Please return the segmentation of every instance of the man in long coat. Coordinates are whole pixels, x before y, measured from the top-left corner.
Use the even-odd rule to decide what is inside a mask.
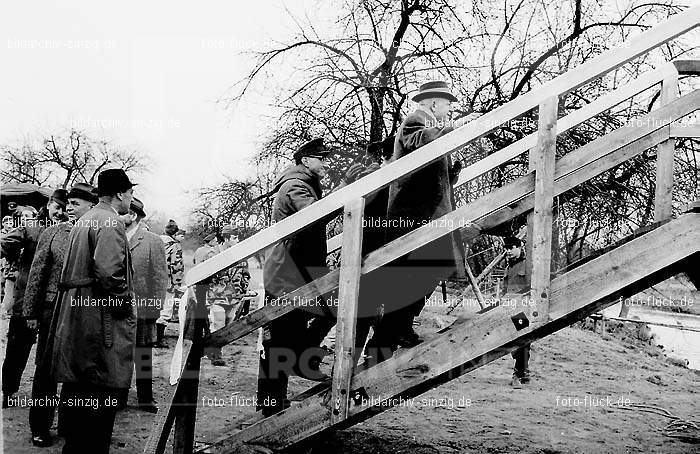
[[[152,352],[153,346],[157,339],[156,330],[156,321],[159,316],[161,308],[165,300],[168,281],[167,266],[164,245],[160,237],[150,232],[142,221],[145,217],[144,206],[140,200],[134,198],[131,204],[130,212],[123,217],[127,228],[126,233],[132,258],[133,270],[133,281],[137,321],[135,347],[135,358],[137,398],[140,409],[155,414],[158,410],[153,396],[152,383]]]
[[[76,183],[67,194],[67,209],[68,221],[46,228],[40,236],[31,267],[24,296],[23,314],[27,321],[28,326],[32,329],[38,328],[38,337],[35,361],[36,365],[32,388],[32,400],[45,399],[45,404],[30,406],[29,419],[33,445],[41,447],[51,446],[52,442],[50,431],[56,407],[50,403],[56,394],[57,386],[50,373],[50,354],[46,355],[53,343],[53,333],[50,328],[56,305],[59,289],[59,283],[70,232],[74,222],[92,208],[97,201],[96,189],[85,183]]]
[[[64,453],[108,453],[120,391],[130,386],[134,366],[133,357],[136,322],[133,300],[131,259],[123,221],[119,216],[128,213],[133,194],[133,185],[121,168],[102,171],[98,177],[99,203],[77,221],[70,233],[69,244],[62,272],[60,306],[56,319],[56,331],[52,357],[52,371],[56,381],[62,383],[66,402],[66,417]]]
[[[322,355],[317,348],[334,323],[332,314],[315,318],[312,310],[328,310],[324,303],[326,295],[317,295],[316,300],[272,322],[265,333],[260,361],[258,384],[258,408],[267,416],[282,410],[286,405],[288,375],[294,374],[311,379],[321,380],[318,368]],[[326,224],[329,219],[325,218],[273,246],[264,264],[263,275],[266,304],[281,304],[276,302],[286,294],[328,273],[326,262]],[[322,139],[315,139],[301,146],[294,154],[295,165],[288,167],[275,182],[274,188],[277,192],[273,207],[273,221],[278,222],[316,202],[322,197],[321,180],[327,172],[326,158],[330,152],[325,146]],[[289,369],[289,358],[293,364]],[[320,311],[315,315],[324,315]]]
[[[458,270],[462,245],[454,240],[454,235],[446,235],[409,253],[386,266],[383,272],[389,284],[384,316],[377,330],[378,335],[389,336],[388,344],[410,347],[421,341],[412,328],[413,320],[421,311],[427,298],[434,290],[439,281],[448,278]],[[392,241],[423,225],[427,224],[454,210],[452,185],[462,165],[451,165],[448,155],[389,185],[387,241]],[[424,83],[412,100],[420,104],[417,110],[407,116],[400,126],[395,139],[392,161],[398,160],[463,125],[463,120],[449,122],[451,103],[457,100],[444,81]]]

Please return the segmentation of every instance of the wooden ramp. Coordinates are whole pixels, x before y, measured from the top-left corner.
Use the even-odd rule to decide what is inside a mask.
[[[700,214],[690,212],[552,280],[549,312],[551,321],[541,324],[533,323],[535,308],[529,305],[498,306],[467,322],[452,327],[433,339],[373,367],[359,372],[352,377],[351,400],[348,419],[332,425],[330,416],[332,411],[331,390],[327,389],[294,404],[288,409],[218,441],[199,453],[226,453],[247,452],[254,445],[274,450],[285,448],[326,430],[347,427],[369,418],[389,408],[400,398],[411,398],[503,356],[522,345],[544,337],[620,300],[633,295],[689,267],[700,265]],[[383,406],[369,403],[384,402]]]
[[[700,89],[679,96],[678,75],[700,76],[700,61],[690,60],[669,62],[566,116],[559,118],[560,97],[700,25],[700,7],[690,8],[619,47],[601,55],[352,184],[230,248],[192,269],[186,277],[187,285],[194,287],[197,301],[186,320],[189,344],[182,377],[171,389],[171,403],[160,411],[143,454],[165,452],[171,429],[175,427],[174,454],[273,452],[301,443],[325,431],[348,427],[394,406],[396,399],[414,397],[502,356],[523,345],[546,336],[625,297],[629,297],[678,272],[687,272],[697,286],[700,261],[700,215],[695,208],[673,220],[672,215],[673,166],[675,137],[698,137],[700,128],[681,126],[677,122],[700,108]],[[246,418],[209,446],[194,450],[200,360],[204,347],[225,346],[295,309],[290,303],[263,307],[205,337],[207,283],[211,276],[287,238],[311,224],[342,209],[344,233],[328,241],[329,252],[341,248],[341,267],[286,295],[288,301],[300,301],[338,289],[338,318],[333,379],[298,395],[287,410],[265,419],[258,413]],[[486,231],[523,214],[528,216],[528,256],[532,258],[531,300],[519,299],[488,308],[472,320],[453,325],[410,350],[400,350],[394,357],[369,369],[354,370],[355,324],[360,277],[432,241],[477,224]],[[527,152],[530,173],[441,217],[434,225],[424,225],[362,258],[361,253],[364,198],[535,108],[538,113],[538,131],[461,170],[458,186]],[[654,225],[551,278],[550,273],[553,230],[553,203],[559,195],[645,152],[655,146],[657,159]],[[656,85],[660,94],[656,109],[628,124],[556,159],[556,137],[562,133]]]

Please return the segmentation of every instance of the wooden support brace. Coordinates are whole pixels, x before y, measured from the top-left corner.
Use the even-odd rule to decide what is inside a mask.
[[[190,352],[186,359],[185,368],[178,384],[181,392],[173,402],[178,407],[175,419],[175,431],[173,445],[173,454],[189,454],[193,452],[194,446],[195,424],[198,399],[199,377],[201,358],[203,351],[203,343],[205,326],[207,317],[206,296],[208,285],[204,284],[195,285],[196,305],[192,336],[192,346]]]
[[[530,164],[534,163],[535,177],[535,204],[532,219],[532,236],[530,237],[532,265],[531,288],[531,295],[537,309],[533,314],[537,322],[544,322],[548,321],[550,288],[550,276],[552,248],[553,206],[555,167],[556,139],[557,135],[556,129],[558,108],[558,97],[554,96],[544,101],[539,107],[538,144]]]
[[[333,407],[331,413],[331,422],[335,424],[347,418],[351,380],[353,374],[355,362],[355,346],[356,328],[361,271],[363,230],[362,225],[365,200],[362,197],[347,204],[345,208],[343,222],[343,244],[341,252],[341,263],[339,279],[339,304],[336,331],[336,351],[332,384],[332,397]]]
[[[671,218],[672,214],[673,179],[674,161],[675,138],[672,137],[660,144],[657,148],[657,161],[654,217],[656,222]],[[661,88],[660,100],[661,106],[665,106],[678,98],[678,73],[675,67],[671,67],[664,78]]]

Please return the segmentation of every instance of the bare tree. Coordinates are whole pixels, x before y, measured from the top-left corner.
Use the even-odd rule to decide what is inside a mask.
[[[118,166],[127,171],[137,172],[145,170],[146,158],[140,152],[133,150],[126,150],[115,146],[106,140],[91,138],[81,131],[71,130],[65,134],[51,134],[36,141],[26,140],[21,146],[3,146],[0,150],[0,159],[6,164],[0,172],[0,177],[3,182],[25,182],[66,188],[76,182],[86,182],[94,185],[99,172],[110,166]]]

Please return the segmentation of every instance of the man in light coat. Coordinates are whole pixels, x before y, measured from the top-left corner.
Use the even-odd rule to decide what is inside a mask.
[[[52,372],[56,381],[63,384],[63,392],[67,402],[65,413],[66,417],[64,454],[75,453],[108,453],[120,391],[130,386],[134,365],[133,358],[136,321],[133,300],[131,259],[123,221],[119,216],[128,213],[133,196],[133,184],[122,169],[108,169],[98,175],[99,203],[78,220],[71,231],[60,283],[61,290],[60,305],[56,320],[56,331],[52,357]]]
[[[152,382],[153,376],[152,371],[153,363],[152,358],[153,346],[157,339],[156,330],[156,322],[165,299],[168,279],[164,244],[158,236],[148,231],[146,225],[142,222],[145,217],[144,204],[135,197],[131,203],[130,212],[122,217],[126,226],[126,234],[132,259],[133,269],[133,282],[137,320],[135,348],[135,362],[137,397],[139,408],[147,412],[154,413],[158,411],[153,395]]]

